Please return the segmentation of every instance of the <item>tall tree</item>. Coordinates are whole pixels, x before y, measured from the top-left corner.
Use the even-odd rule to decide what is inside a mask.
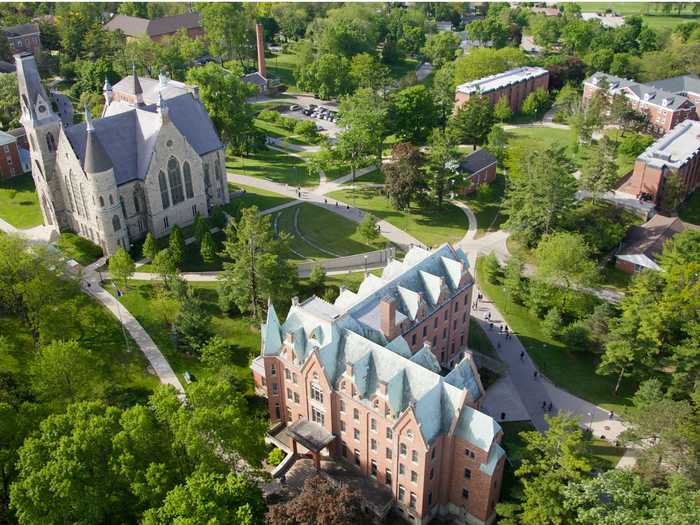
[[[432,93],[441,126],[444,127],[447,123],[448,119],[452,112],[455,98],[454,62],[448,62],[436,71],[434,75],[432,87]]]
[[[575,204],[577,182],[572,174],[572,168],[562,148],[551,147],[546,149],[534,148],[524,154],[524,162],[517,174],[510,173],[510,182],[502,206],[503,211],[508,217],[505,225],[515,234],[520,236],[530,246],[536,244],[540,237],[561,228],[569,219],[569,215]]]
[[[169,255],[177,267],[180,267],[184,260],[185,248],[185,244],[182,232],[178,225],[174,225],[169,236],[168,251]]]
[[[379,236],[379,228],[376,217],[368,212],[364,217],[362,221],[357,228],[357,232],[369,243],[374,242]]]
[[[455,59],[456,53],[459,48],[460,40],[456,34],[449,31],[444,31],[428,36],[425,45],[421,51],[435,68],[440,68],[446,63],[451,62]]]
[[[359,88],[368,88],[375,92],[384,94],[389,86],[390,71],[388,67],[380,62],[374,55],[367,53],[362,53],[352,57],[350,65],[350,74],[355,85]]]
[[[17,85],[17,78],[15,73],[0,74],[0,125],[4,129],[11,129],[19,127],[19,119],[21,115]]]
[[[617,171],[616,156],[616,147],[612,140],[607,137],[603,137],[597,144],[592,147],[589,157],[582,167],[579,182],[580,188],[592,194],[595,200],[605,193],[613,190],[617,185],[619,178]]]
[[[431,136],[428,156],[429,184],[433,197],[437,202],[438,206],[442,206],[443,201],[452,179],[456,176],[458,152],[449,132],[444,130],[435,129]]]
[[[384,190],[395,209],[404,210],[410,206],[411,199],[416,197],[416,192],[420,189],[422,176],[420,168],[424,159],[419,148],[408,142],[394,144],[392,151],[392,161],[383,165],[382,170],[385,180]]]
[[[424,85],[420,84],[406,88],[393,95],[390,111],[390,120],[393,124],[394,130],[401,138],[417,143],[423,143],[430,134],[437,121],[436,109],[430,92]]]
[[[319,98],[326,100],[350,93],[353,88],[353,81],[350,63],[346,57],[329,53],[322,53],[306,66],[297,68],[298,73],[296,76],[298,85],[303,89],[313,92]]]
[[[383,141],[387,133],[388,103],[371,88],[360,88],[353,94],[342,98],[339,105],[340,119],[340,124],[345,127],[347,131],[342,132],[338,140],[338,149],[344,149],[345,134],[350,133],[353,138],[348,140],[351,144],[351,150],[361,150],[360,161],[367,154],[376,154],[376,164],[378,168],[381,166]]]
[[[202,5],[200,11],[202,19],[202,26],[205,32],[209,48],[211,54],[220,58],[220,62],[227,58],[237,60],[243,69],[248,60],[254,56],[254,48],[253,23],[243,4],[227,3],[208,3]]]
[[[449,127],[455,138],[460,143],[470,143],[475,146],[483,143],[492,127],[494,122],[493,109],[486,97],[482,96],[471,96],[467,102],[460,107],[449,123]]]
[[[598,270],[596,265],[590,256],[590,249],[581,235],[568,232],[559,232],[544,237],[539,243],[535,251],[535,259],[537,267],[536,274],[537,278],[557,287],[563,285],[568,289],[575,288],[594,287],[597,280]]]
[[[114,255],[109,260],[109,272],[118,282],[120,280],[125,290],[128,285],[128,279],[132,276],[135,271],[135,264],[128,252],[127,252],[121,247],[119,247]]]
[[[257,207],[253,206],[242,210],[241,218],[227,227],[222,255],[224,259],[223,271],[220,275],[220,284],[219,293],[224,305],[235,304],[239,310],[259,319],[262,315],[264,305],[270,297],[279,302],[288,300],[295,285],[296,273],[287,260],[287,237],[283,235],[276,239],[269,215],[259,216]]]
[[[506,156],[506,149],[508,142],[507,135],[503,127],[497,125],[492,127],[487,137],[487,143],[485,147],[489,152],[497,158],[500,166],[503,166]]]
[[[493,109],[493,115],[496,120],[500,122],[503,122],[509,119],[512,115],[512,110],[509,102],[507,98],[504,96],[498,100]]]

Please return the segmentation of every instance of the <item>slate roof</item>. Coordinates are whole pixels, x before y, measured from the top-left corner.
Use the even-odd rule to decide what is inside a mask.
[[[39,32],[39,28],[38,24],[32,23],[27,23],[8,27],[1,28],[4,34],[9,37],[19,37],[30,34]]]
[[[492,165],[497,163],[497,159],[491,154],[486,149],[482,148],[463,157],[459,164],[460,171],[472,175],[477,173]]]
[[[17,139],[14,135],[8,132],[2,131],[0,129],[0,146],[15,143]]]
[[[438,374],[439,364],[427,346],[412,356],[406,342],[400,336],[389,343],[380,331],[355,319],[359,307],[366,308],[401,282],[419,283],[417,275],[428,270],[439,272],[442,278],[454,283],[456,272],[465,262],[464,254],[446,244],[431,252],[413,247],[406,255],[403,262],[397,261],[385,269],[385,276],[378,281],[369,277],[364,296],[359,293],[348,296],[340,303],[331,304],[314,297],[302,303],[294,302],[284,323],[280,324],[272,304],[268,308],[268,317],[261,330],[263,355],[279,355],[283,340],[291,344],[296,362],[301,365],[315,352],[330,383],[336,385],[347,376],[348,367],[352,372],[350,378],[366,403],[380,391],[379,384],[386,384],[388,402],[395,417],[407,410],[413,410],[423,436],[428,443],[454,426],[454,434],[483,450],[492,451],[493,440],[502,428],[491,417],[464,404],[465,391],[475,400],[480,398],[483,392],[471,359],[468,355],[445,378]],[[446,258],[457,266],[445,262]]]
[[[96,136],[113,165],[117,184],[122,185],[134,180],[144,180],[147,172],[151,156],[161,124],[160,116],[155,105],[136,108],[127,104],[117,102],[109,105],[104,117],[93,121]],[[169,118],[200,156],[223,147],[209,118],[201,102],[193,97],[191,93],[186,93],[164,101],[169,111]],[[82,165],[84,164],[87,136],[85,122],[65,128],[65,133]]]
[[[635,81],[600,72],[596,72],[584,82],[597,86],[604,77],[608,81],[609,87],[608,91],[613,95],[618,93],[631,94],[646,103],[673,110],[679,109],[686,103],[690,106],[694,107],[694,103],[687,98],[676,93],[650,85],[639,83]]]
[[[653,261],[662,252],[664,244],[678,233],[691,229],[695,229],[700,230],[700,227],[683,221],[677,217],[669,217],[657,214],[644,224],[630,228],[623,242],[623,247],[617,255],[617,257],[632,255],[644,255]]]
[[[648,83],[650,85],[660,89],[675,93],[691,93],[700,94],[700,77],[696,75],[683,75],[666,79],[653,81]]]
[[[128,36],[137,37],[145,35],[152,37],[174,33],[181,28],[192,29],[201,27],[201,19],[199,13],[193,12],[180,15],[168,16],[150,20],[138,17],[123,15],[116,15],[110,21],[105,24],[104,28],[111,31],[120,30]]]
[[[267,87],[267,79],[260,74],[260,73],[256,71],[242,76],[240,79],[244,82],[253,84],[259,87]]]

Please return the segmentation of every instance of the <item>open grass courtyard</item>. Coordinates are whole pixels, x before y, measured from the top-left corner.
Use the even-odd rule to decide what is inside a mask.
[[[319,185],[319,175],[310,171],[303,160],[279,151],[266,148],[247,156],[231,156],[227,157],[226,165],[227,171],[239,174],[266,179],[282,184],[287,184],[291,186],[313,187]]]
[[[24,174],[13,178],[0,180],[0,218],[6,221],[15,227],[20,229],[29,228],[41,225],[43,221],[38,199],[33,180],[30,174]]]
[[[447,202],[440,207],[431,204],[419,205],[412,203],[410,209],[405,211],[394,209],[389,201],[378,188],[362,187],[355,189],[337,191],[328,195],[329,199],[336,199],[374,215],[378,218],[384,220],[405,231],[427,246],[437,246],[445,242],[456,242],[464,236],[468,228],[468,219],[462,210]]]

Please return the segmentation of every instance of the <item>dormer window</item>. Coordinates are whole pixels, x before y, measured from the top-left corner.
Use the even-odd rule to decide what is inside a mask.
[[[312,374],[312,376],[314,380],[318,380],[318,374],[315,370]]]
[[[412,431],[411,430],[407,430],[406,432],[406,436],[407,438],[412,440],[414,437],[414,435]]]

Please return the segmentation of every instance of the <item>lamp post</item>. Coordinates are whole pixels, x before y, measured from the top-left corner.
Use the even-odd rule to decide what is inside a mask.
[[[593,417],[591,412],[588,412],[587,414],[589,417],[589,423],[588,428],[591,433],[592,431],[592,421]]]

